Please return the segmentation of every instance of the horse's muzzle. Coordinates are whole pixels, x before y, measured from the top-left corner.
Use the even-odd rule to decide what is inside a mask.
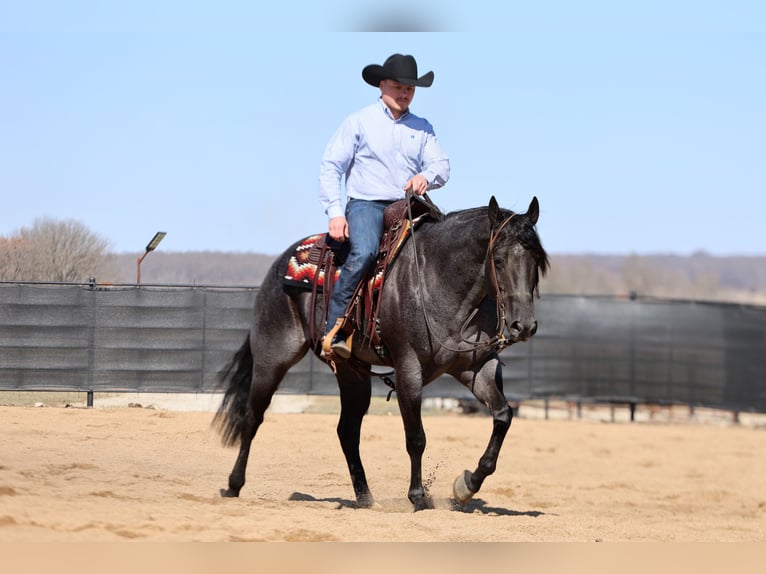
[[[509,339],[514,342],[526,341],[536,333],[538,324],[534,319],[528,322],[523,322],[519,320],[515,320],[508,326],[509,330]]]

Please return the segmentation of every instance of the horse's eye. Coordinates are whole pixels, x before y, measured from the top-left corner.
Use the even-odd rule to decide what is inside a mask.
[[[494,260],[494,264],[497,269],[503,269],[505,265],[505,261],[503,259],[499,258],[495,258]]]

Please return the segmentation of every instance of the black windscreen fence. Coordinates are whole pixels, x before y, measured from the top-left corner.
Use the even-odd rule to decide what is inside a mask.
[[[529,341],[503,350],[505,393],[510,400],[561,398],[572,400],[695,405],[742,411],[766,412],[766,308],[740,305],[644,299],[546,295],[537,302],[538,333]],[[1,284],[0,289],[0,390],[190,392],[195,393],[216,391],[216,375],[243,342],[250,325],[257,289],[201,287],[114,287],[67,285]],[[309,354],[289,372],[279,392],[309,394],[336,393],[336,385],[330,368]],[[425,396],[470,397],[469,391],[447,376],[425,388]],[[384,395],[389,389],[376,379],[373,392]]]
[[[766,412],[766,309],[737,305],[679,301],[562,296],[545,296],[537,305],[538,333],[527,343],[515,346],[506,351],[512,382],[506,386],[508,396],[531,397],[565,397],[604,401],[699,405],[737,410]]]

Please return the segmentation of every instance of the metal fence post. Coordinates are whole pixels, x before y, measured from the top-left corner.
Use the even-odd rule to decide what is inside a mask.
[[[87,394],[86,397],[86,404],[88,408],[92,408],[94,404],[95,357],[96,339],[96,289],[95,291],[96,283],[95,278],[89,279],[89,290],[85,292],[89,298],[90,316],[88,351],[88,363],[86,379]]]
[[[200,384],[199,391],[204,390],[206,367],[206,355],[205,350],[207,346],[207,318],[208,308],[207,304],[208,300],[207,295],[207,290],[203,290],[202,309],[202,324],[201,329],[202,333],[201,350],[201,361]]]

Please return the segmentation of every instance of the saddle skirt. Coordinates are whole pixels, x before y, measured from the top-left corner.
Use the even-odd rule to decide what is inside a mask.
[[[384,212],[384,231],[381,238],[378,257],[373,273],[362,279],[354,293],[344,315],[345,321],[341,331],[348,335],[355,331],[362,335],[363,342],[372,346],[380,356],[386,353],[378,328],[377,321],[380,297],[387,273],[412,231],[427,217],[439,219],[444,216],[432,202],[413,196],[409,199],[403,199],[389,205]],[[316,354],[320,357],[322,325],[326,324],[326,314],[333,287],[340,275],[341,269],[350,248],[349,243],[333,240],[326,232],[307,237],[298,243],[288,262],[284,278],[284,284],[312,291],[311,314],[309,320],[310,342]],[[324,300],[323,313],[318,325],[315,313],[320,292]]]

